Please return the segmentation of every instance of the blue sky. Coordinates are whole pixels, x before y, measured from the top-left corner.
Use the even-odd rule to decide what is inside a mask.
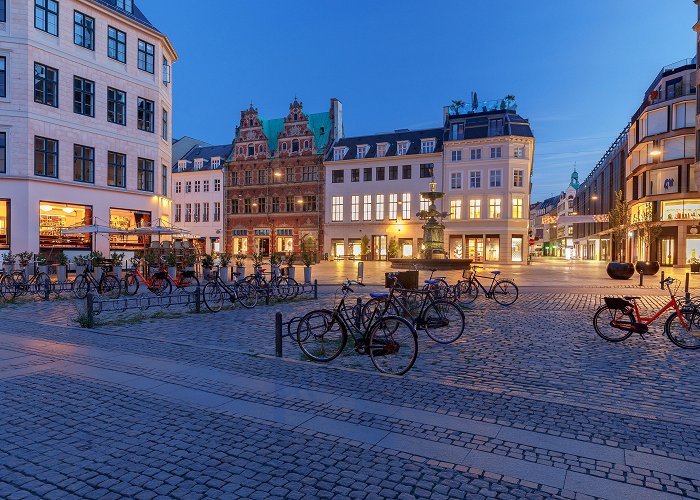
[[[168,34],[181,59],[174,66],[174,136],[190,135],[217,144],[230,143],[242,109],[252,101],[264,117],[284,116],[296,93],[308,112],[327,111],[331,96],[343,101],[346,136],[406,128],[441,126],[442,107],[454,99],[468,100],[471,90],[477,91],[480,99],[495,99],[514,93],[521,114],[531,121],[537,140],[533,181],[533,201],[564,190],[575,162],[583,180],[640,105],[643,94],[662,66],[694,55],[696,8],[691,0],[421,0],[261,0],[251,1],[197,0],[195,10],[189,0],[170,0],[139,0],[138,5],[158,28]]]

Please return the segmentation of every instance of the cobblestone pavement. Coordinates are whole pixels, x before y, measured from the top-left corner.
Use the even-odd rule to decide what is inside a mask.
[[[455,498],[662,498],[680,496],[700,498],[700,377],[696,369],[698,353],[679,349],[662,336],[664,316],[644,339],[635,336],[620,344],[609,344],[596,336],[591,325],[592,313],[606,293],[527,292],[509,309],[481,299],[467,312],[467,332],[455,345],[438,345],[421,335],[417,365],[403,378],[379,376],[366,358],[348,352],[327,366],[304,361],[291,339],[284,338],[284,359],[274,358],[273,313],[281,311],[285,320],[333,302],[333,287],[321,287],[320,298],[247,310],[231,309],[218,314],[191,314],[183,310],[135,322],[122,318],[93,330],[78,329],[71,321],[77,308],[71,300],[3,306],[0,330],[0,498],[113,498],[198,497]],[[646,309],[657,308],[668,299],[660,290],[648,289],[639,303]]]

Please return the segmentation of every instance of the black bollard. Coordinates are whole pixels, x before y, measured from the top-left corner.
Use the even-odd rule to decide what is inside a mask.
[[[275,318],[275,353],[276,357],[282,357],[282,324],[283,326],[282,317],[282,313],[277,311]]]

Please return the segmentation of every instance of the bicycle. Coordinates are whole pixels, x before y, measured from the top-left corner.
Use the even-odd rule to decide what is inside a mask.
[[[143,261],[142,259],[132,258],[131,261],[132,265],[132,269],[125,274],[124,279],[124,291],[127,296],[132,296],[137,293],[140,286],[140,281],[142,281],[150,291],[156,295],[166,295],[171,293],[172,289],[172,284],[167,272],[162,270],[155,272],[147,279],[141,274],[138,268]]]
[[[476,269],[483,269],[483,266],[476,266],[472,265],[470,270],[464,270],[462,276],[464,279],[457,282],[454,288],[454,296],[456,301],[466,305],[474,302],[479,294],[479,289],[483,290],[484,296],[488,299],[493,299],[501,305],[506,306],[512,305],[518,298],[519,294],[519,289],[513,280],[508,278],[499,278],[501,271],[492,271],[490,276],[478,276]],[[482,284],[479,278],[486,279],[491,279],[491,283],[488,289]]]
[[[276,295],[281,299],[292,299],[297,297],[301,290],[301,288],[297,281],[292,278],[279,275],[268,281],[265,275],[266,270],[258,267],[256,267],[253,274],[244,278],[244,281],[256,287],[259,292],[268,294],[272,297]]]
[[[11,298],[18,296],[22,296],[28,293],[40,293],[45,285],[47,279],[51,282],[49,275],[43,272],[36,272],[38,266],[35,260],[27,265],[32,265],[34,269],[34,273],[27,278],[26,272],[28,266],[21,271],[16,271],[11,274],[12,281],[11,285],[8,280],[7,285],[14,289],[12,293],[15,295]]]
[[[461,337],[465,329],[465,316],[463,311],[451,301],[443,299],[432,290],[402,290],[398,288],[398,273],[391,273],[387,276],[394,281],[389,292],[371,293],[371,299],[365,303],[362,309],[362,320],[367,327],[383,315],[388,314],[403,317],[411,321],[416,330],[423,330],[434,341],[443,344],[448,344],[456,341]]]
[[[361,324],[361,308],[357,305],[348,308],[345,304],[347,296],[353,292],[351,285],[366,286],[356,281],[346,280],[336,294],[336,306],[332,309],[321,309],[309,312],[299,320],[296,336],[297,343],[304,354],[313,361],[328,362],[338,357],[344,350],[348,340],[348,331],[353,338],[355,351],[362,355],[368,355],[377,370],[385,374],[402,375],[409,371],[416,361],[418,347],[416,330],[410,322],[398,316],[384,315],[367,328]]]
[[[455,289],[449,285],[445,277],[440,277],[434,278],[433,276],[437,269],[430,269],[431,273],[429,279],[423,281],[425,284],[422,290],[432,291],[435,297],[439,299],[450,299]]]
[[[229,300],[232,304],[237,301],[244,307],[248,309],[254,308],[258,302],[258,291],[254,286],[247,282],[236,279],[232,283],[227,283],[221,279],[217,268],[210,273],[212,277],[203,290],[203,299],[206,307],[212,312],[218,312],[222,309],[224,300],[224,294],[228,295]],[[233,273],[237,278],[241,273]]]
[[[637,303],[639,296],[605,297],[604,304],[598,308],[594,315],[593,324],[596,333],[602,338],[610,342],[621,342],[630,337],[633,333],[638,333],[644,340],[644,334],[648,333],[650,325],[664,313],[670,309],[674,311],[667,319],[664,325],[664,334],[677,346],[686,349],[700,349],[700,310],[691,302],[680,305],[676,298],[675,293],[680,285],[680,281],[670,277],[661,281],[661,285],[669,291],[669,301],[655,314],[650,317],[642,316]],[[676,282],[676,288],[673,292],[670,286]]]
[[[0,271],[0,298],[6,301],[10,301],[16,298],[18,291],[16,286],[15,280],[12,273],[5,273],[4,271]]]
[[[90,268],[86,267],[85,271],[76,277],[72,285],[73,292],[76,298],[80,299],[84,299],[93,287],[101,295],[114,299],[118,298],[121,292],[121,285],[119,279],[114,275],[103,272],[99,282],[93,275]]]
[[[185,270],[183,271],[176,271],[176,275],[172,276],[167,272],[167,280],[177,289],[191,292],[200,287],[200,283],[195,272],[191,270]],[[160,260],[164,267],[167,262],[164,256],[160,256]]]

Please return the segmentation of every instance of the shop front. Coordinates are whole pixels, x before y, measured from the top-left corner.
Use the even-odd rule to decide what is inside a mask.
[[[372,238],[372,260],[378,260],[382,261],[387,260],[387,235],[373,235]]]
[[[345,239],[331,239],[331,253],[332,257],[336,258],[341,259],[345,257]]]
[[[294,246],[293,229],[289,228],[284,229],[276,229],[276,244],[277,252],[282,253],[294,253]]]
[[[449,235],[449,252],[450,258],[456,259],[460,259],[464,258],[464,243],[462,235]]]
[[[0,199],[0,251],[5,250],[10,250],[10,201],[5,199]]]
[[[409,238],[398,238],[399,249],[399,253],[402,258],[412,258],[414,254],[413,239]]]
[[[39,201],[39,245],[41,253],[50,255],[54,252],[66,250],[92,251],[93,247],[93,236],[89,234],[82,234],[66,235],[62,234],[62,230],[71,227],[93,224],[92,206],[59,203],[46,201]]]
[[[484,239],[482,235],[467,235],[466,238],[467,255],[467,259],[471,259],[473,262],[480,263],[484,263]]]
[[[511,258],[512,262],[523,262],[524,239],[522,235],[513,235],[511,239]]]
[[[244,255],[248,255],[248,230],[244,229],[234,229],[231,231],[232,237],[232,253],[235,255],[241,254]]]
[[[500,259],[500,235],[487,235],[485,241],[486,239],[486,261],[491,262],[498,262]]]
[[[271,229],[260,228],[262,229],[254,229],[254,240],[253,238],[254,251],[260,255],[265,257],[269,257],[271,248]]]
[[[151,212],[114,208],[110,208],[110,227],[122,230],[132,230],[137,228],[150,226],[152,222],[152,217]],[[112,234],[110,237],[110,250],[115,251],[134,251],[141,250],[151,245],[151,235],[122,234]]]

